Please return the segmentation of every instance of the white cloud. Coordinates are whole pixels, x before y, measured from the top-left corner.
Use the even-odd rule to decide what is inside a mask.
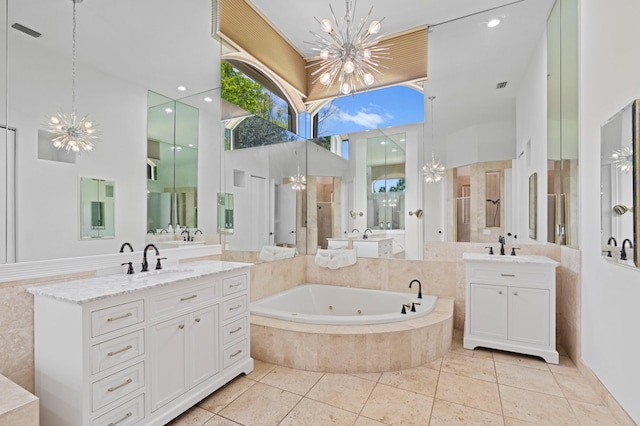
[[[364,109],[362,109],[355,114],[350,114],[341,110],[338,112],[337,117],[338,121],[345,122],[351,122],[368,129],[372,129],[379,128],[381,124],[385,122],[385,117],[378,114],[373,113],[369,113]]]

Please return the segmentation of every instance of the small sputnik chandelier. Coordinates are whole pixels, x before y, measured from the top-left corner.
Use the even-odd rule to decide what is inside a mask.
[[[621,149],[613,151],[611,157],[613,161],[617,168],[626,173],[633,170],[633,150],[629,145]]]
[[[319,66],[311,75],[316,77],[313,83],[319,82],[327,88],[331,87],[337,78],[339,94],[347,95],[356,91],[358,85],[365,89],[372,85],[375,81],[374,73],[382,74],[379,68],[384,67],[378,62],[382,59],[389,59],[389,44],[378,44],[382,36],[376,36],[381,28],[381,21],[373,20],[367,25],[373,6],[366,17],[358,23],[354,23],[355,0],[346,0],[346,11],[344,16],[338,21],[330,3],[329,6],[333,20],[327,18],[320,20],[314,17],[323,31],[329,35],[330,40],[310,31],[318,40],[309,43],[318,54],[310,60],[308,67]]]
[[[299,165],[298,166],[296,175],[290,177],[290,180],[291,188],[297,191],[301,191],[305,189],[306,187],[306,176],[300,174]]]
[[[445,174],[445,167],[439,161],[435,159],[434,148],[435,141],[434,134],[433,104],[433,100],[435,99],[435,96],[431,96],[427,99],[429,99],[431,103],[431,135],[432,143],[431,162],[427,162],[423,167],[423,176],[426,183],[435,183],[440,182],[443,178]]]
[[[78,118],[75,106],[76,55],[76,4],[81,3],[83,0],[71,0],[73,4],[72,56],[72,88],[71,111],[69,114],[65,113],[59,111],[48,119],[48,130],[52,135],[52,143],[56,148],[74,152],[91,151],[98,139],[96,132],[96,123],[90,120],[85,116]]]

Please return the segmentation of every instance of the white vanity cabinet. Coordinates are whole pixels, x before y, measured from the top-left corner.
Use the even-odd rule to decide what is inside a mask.
[[[518,257],[465,253],[463,257],[466,270],[466,310],[463,346],[468,349],[473,349],[479,346],[538,356],[550,363],[558,364],[558,354],[556,350],[555,309],[555,269],[559,263],[542,256],[524,256]]]
[[[40,399],[40,417],[42,425],[162,425],[173,419],[241,373],[253,371],[253,361],[249,354],[248,312],[245,301],[249,299],[249,268],[247,264],[211,261],[194,264],[185,269],[186,279],[177,271],[151,272],[146,275],[98,278],[30,288],[34,298],[35,356],[36,394]],[[232,315],[224,312],[234,307]]]
[[[387,258],[392,257],[392,253],[393,239],[389,237],[390,238],[373,238],[352,240],[353,247],[356,251],[358,257]]]

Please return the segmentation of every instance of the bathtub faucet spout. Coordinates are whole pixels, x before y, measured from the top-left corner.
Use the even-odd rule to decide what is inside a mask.
[[[420,299],[422,299],[421,282],[419,280],[415,279],[411,281],[409,285],[409,288],[411,288],[413,283],[416,282],[417,282],[419,286],[418,295],[417,297]]]

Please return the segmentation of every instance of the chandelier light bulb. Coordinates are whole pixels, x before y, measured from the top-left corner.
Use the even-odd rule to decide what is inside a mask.
[[[354,64],[351,60],[347,60],[344,64],[343,71],[348,74],[354,73],[353,72],[355,68]]]
[[[320,57],[323,59],[327,59],[329,55],[329,53],[326,49],[322,49],[320,53]]]
[[[342,84],[341,89],[342,94],[346,95],[350,93],[351,92],[351,88],[349,84],[349,83],[346,82]]]
[[[321,28],[324,32],[328,33],[332,32],[332,25],[330,20],[325,18],[320,22],[321,24]]]
[[[320,80],[319,80],[321,84],[325,85],[325,86],[329,84],[331,80],[331,75],[329,72],[325,72],[320,76]]]
[[[371,34],[376,34],[380,31],[381,27],[381,23],[379,21],[375,20],[370,23],[368,31]]]
[[[363,52],[363,57],[366,59],[370,59],[371,57],[371,50],[369,49],[365,49]]]
[[[365,73],[363,77],[364,82],[367,86],[371,86],[374,82],[375,80],[372,74],[370,73]]]

